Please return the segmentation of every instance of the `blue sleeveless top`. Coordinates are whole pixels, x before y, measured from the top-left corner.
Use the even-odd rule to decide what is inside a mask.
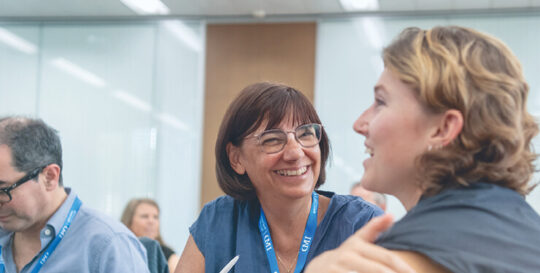
[[[491,184],[481,183],[474,183],[468,187],[446,190],[434,196],[424,198],[387,232],[377,240],[377,244],[389,249],[414,251],[425,255],[432,260],[453,272],[481,273],[514,272],[540,272],[540,216],[530,207],[522,196],[512,190]]]
[[[258,227],[260,211],[260,205],[257,200],[245,201],[238,201],[229,196],[223,196],[206,204],[195,223],[190,228],[190,232],[197,246],[205,258],[205,272],[217,273],[231,260],[239,254],[239,260],[230,272],[270,272],[270,268]],[[318,224],[305,265],[316,256],[327,250],[334,249],[372,218],[382,214],[381,210],[376,206],[364,201],[359,197],[339,195],[330,192],[316,191],[321,195],[331,198],[330,203],[322,221]]]

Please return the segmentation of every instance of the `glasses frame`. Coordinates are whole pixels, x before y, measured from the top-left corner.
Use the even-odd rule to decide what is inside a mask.
[[[247,138],[256,138],[257,140],[258,146],[260,147],[261,151],[267,154],[273,154],[281,152],[284,149],[288,142],[288,137],[286,138],[287,140],[278,151],[272,152],[268,152],[264,151],[263,146],[261,143],[261,136],[267,133],[276,132],[284,132],[287,137],[289,133],[293,133],[294,137],[298,144],[305,148],[310,148],[314,147],[319,144],[322,138],[323,130],[323,125],[318,123],[307,123],[309,124],[304,124],[297,126],[294,130],[290,131],[286,131],[281,129],[272,129],[266,130],[262,132],[259,134],[254,135]],[[307,146],[302,144],[298,138],[296,134],[296,130],[299,128],[303,126],[307,126],[308,125],[316,125],[320,126],[320,135],[319,135],[317,143]]]
[[[13,200],[12,199],[11,191],[25,183],[32,180],[38,176],[47,165],[46,166],[40,167],[33,170],[29,172],[15,183],[8,187],[2,188],[0,188],[0,191],[4,193],[9,197],[9,201],[5,201],[4,203],[7,203]]]

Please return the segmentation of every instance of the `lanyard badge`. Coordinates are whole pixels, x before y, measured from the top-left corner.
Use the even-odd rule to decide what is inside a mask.
[[[317,223],[318,200],[319,196],[316,192],[312,192],[312,203],[302,240],[294,273],[298,273],[301,272],[305,265],[308,253],[316,230]],[[271,273],[279,273],[279,269],[276,256],[267,222],[263,209],[261,208],[259,226],[260,233],[270,266]]]

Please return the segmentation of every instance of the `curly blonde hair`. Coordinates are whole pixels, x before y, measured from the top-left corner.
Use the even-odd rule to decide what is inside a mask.
[[[537,156],[532,149],[531,141],[538,131],[538,127],[532,116],[527,112],[526,105],[529,88],[524,78],[519,61],[507,46],[498,39],[471,29],[455,26],[447,26],[424,30],[413,28],[407,28],[383,51],[384,65],[413,89],[418,99],[427,111],[434,113],[443,113],[450,109],[457,109],[463,116],[463,128],[455,140],[444,147],[426,152],[417,159],[416,164],[419,170],[419,182],[426,195],[433,195],[445,189],[477,182],[492,183],[512,189],[523,195],[527,194],[532,188],[529,182],[535,169],[533,163]]]

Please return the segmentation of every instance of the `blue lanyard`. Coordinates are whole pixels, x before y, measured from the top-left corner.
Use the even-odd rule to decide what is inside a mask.
[[[39,272],[41,268],[45,263],[56,248],[65,235],[66,232],[69,228],[73,220],[78,212],[80,207],[82,203],[78,197],[76,197],[71,207],[68,215],[65,220],[65,221],[59,233],[49,245],[45,251],[38,260],[36,265],[30,273],[35,273]],[[0,249],[0,273],[5,273],[5,265],[1,253],[1,246]]]
[[[316,192],[312,192],[312,203],[309,216],[306,225],[302,240],[294,273],[300,273],[305,265],[308,253],[316,230],[317,224],[318,200],[319,196]],[[259,228],[265,249],[272,273],[279,273],[279,269],[270,233],[265,215],[261,206],[261,208],[259,223]]]
[[[36,266],[34,268],[30,273],[37,273],[45,263],[56,248],[65,235],[66,232],[69,228],[73,220],[78,212],[81,205],[80,198],[76,197],[71,207],[68,215],[60,231],[41,256],[37,262]]]
[[[5,272],[5,265],[3,260],[1,246],[0,247],[0,272],[3,273]]]

